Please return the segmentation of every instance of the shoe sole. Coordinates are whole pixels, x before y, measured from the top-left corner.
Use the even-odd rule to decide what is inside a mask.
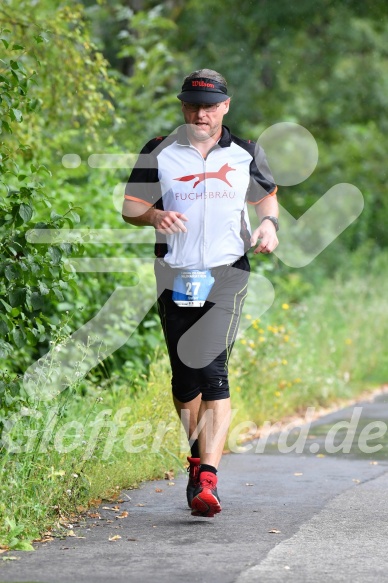
[[[193,498],[191,506],[193,516],[209,517],[214,517],[217,513],[221,512],[221,507],[216,497],[209,491],[204,490]]]

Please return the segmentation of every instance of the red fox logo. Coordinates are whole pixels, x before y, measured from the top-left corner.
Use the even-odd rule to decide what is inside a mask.
[[[208,178],[216,178],[225,182],[227,185],[232,186],[226,177],[227,173],[231,171],[235,171],[236,170],[228,165],[230,164],[226,164],[220,168],[217,172],[212,172],[202,173],[175,178],[174,180],[183,181],[187,182],[192,180],[196,180],[193,185],[193,188],[197,186],[201,182]]]

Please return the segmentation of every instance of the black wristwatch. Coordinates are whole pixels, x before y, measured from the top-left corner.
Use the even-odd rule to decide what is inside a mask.
[[[272,216],[265,216],[261,219],[261,223],[265,220],[267,219],[271,221],[275,227],[276,231],[280,230],[279,229],[279,222],[277,218],[278,217]]]

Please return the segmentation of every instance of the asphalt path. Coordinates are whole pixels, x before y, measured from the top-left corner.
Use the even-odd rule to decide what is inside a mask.
[[[224,454],[219,471],[219,490],[223,511],[213,519],[193,518],[185,502],[186,475],[181,474],[172,481],[163,480],[144,483],[139,489],[122,492],[117,510],[114,503],[104,503],[97,511],[102,518],[91,518],[72,529],[75,535],[38,545],[33,553],[12,552],[0,556],[0,582],[69,583],[184,583],[321,582],[379,582],[388,580],[388,429],[388,395],[384,393],[371,402],[365,401],[323,417],[307,426],[302,452],[280,453],[291,446],[303,432],[297,428],[287,434],[283,446],[279,447],[279,434],[271,435],[263,449],[263,441],[248,442],[249,452]],[[363,451],[365,443],[375,451]],[[362,435],[375,439],[361,441]]]

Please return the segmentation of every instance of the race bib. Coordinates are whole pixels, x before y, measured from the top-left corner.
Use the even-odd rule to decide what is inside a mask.
[[[206,300],[214,283],[214,279],[211,274],[211,270],[181,270],[174,280],[172,298],[175,303],[181,307],[202,307]]]

